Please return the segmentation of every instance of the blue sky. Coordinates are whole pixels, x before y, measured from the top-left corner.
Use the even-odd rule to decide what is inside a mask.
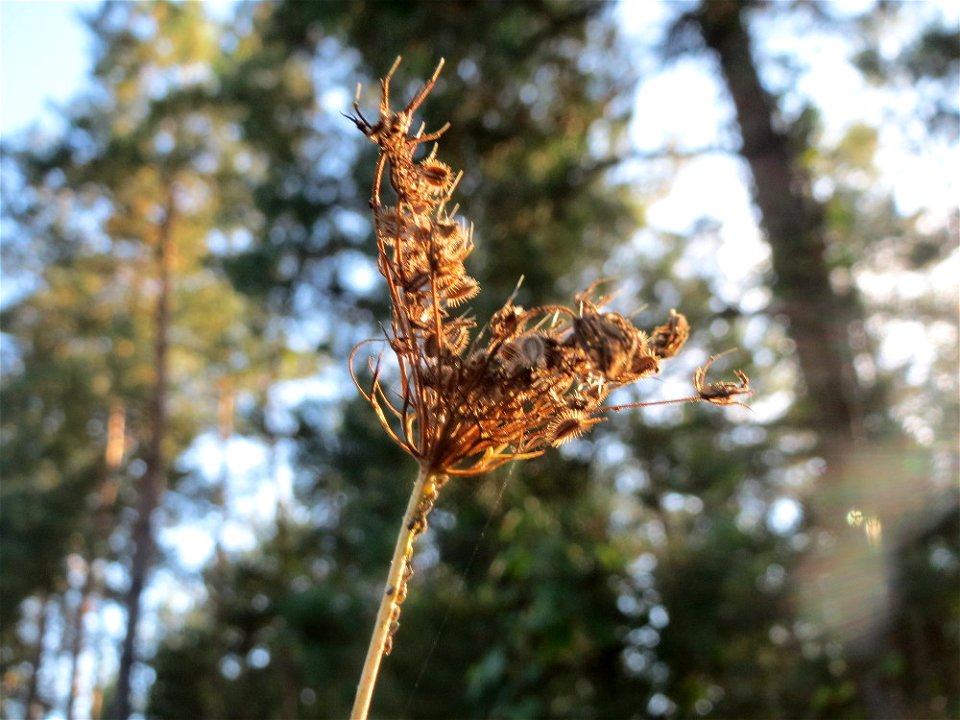
[[[91,68],[93,39],[79,17],[94,11],[100,4],[100,0],[0,0],[0,137],[24,129],[36,122],[51,123],[56,114],[49,111],[53,105],[67,103],[85,84],[85,80]],[[205,0],[204,5],[210,14],[221,17],[234,4],[232,0]]]
[[[8,135],[39,121],[46,125],[55,119],[54,104],[64,104],[83,87],[91,64],[92,40],[79,15],[95,10],[100,0],[0,0],[0,135]],[[638,108],[657,107],[658,113],[638,112],[634,137],[660,145],[682,138],[695,147],[706,128],[716,123],[716,91],[709,87],[712,80],[699,68],[687,73],[669,71],[640,89],[648,95]],[[843,58],[835,54],[823,63],[814,63],[808,76],[810,94],[831,111],[823,119],[843,127],[864,114],[862,103],[866,93],[843,70]],[[950,198],[956,188],[953,175],[939,163],[936,181],[920,191],[916,182],[899,182],[898,197],[914,210],[918,204],[952,205]],[[641,3],[636,0],[621,3],[621,14],[626,30],[636,38],[643,37],[661,23],[665,5],[658,3]],[[889,163],[898,166],[892,175],[922,177],[930,172],[901,157]],[[960,9],[956,0],[936,0],[925,3],[932,11],[935,7],[955,22]],[[235,0],[205,0],[204,5],[211,14],[222,17],[228,13]],[[865,3],[846,0],[836,5],[853,11]],[[930,204],[930,185],[937,198]],[[684,90],[678,93],[678,79]],[[698,192],[700,198],[711,195]]]
[[[0,0],[0,134],[4,135],[25,128],[40,118],[51,102],[63,103],[69,100],[83,85],[90,68],[91,37],[78,18],[81,12],[94,10],[99,3],[94,0],[68,2],[60,0]]]

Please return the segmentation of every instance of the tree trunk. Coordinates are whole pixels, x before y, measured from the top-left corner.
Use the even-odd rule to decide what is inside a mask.
[[[276,545],[279,562],[279,585],[287,589],[296,573],[296,549],[290,541],[289,522],[289,504],[288,489],[280,483],[280,463],[277,433],[265,422],[268,469],[268,476],[274,480],[277,500],[275,511]],[[281,623],[277,637],[277,660],[281,682],[281,716],[286,720],[298,720],[300,689],[303,685],[299,670],[303,660],[298,657],[299,648],[291,630],[286,624],[286,617],[278,616],[274,621]],[[261,388],[262,397],[260,402],[265,412],[265,417],[269,417],[272,404],[269,388],[281,381],[281,354],[273,347],[267,361],[266,381]]]
[[[93,603],[94,596],[98,589],[98,579],[94,570],[95,562],[102,554],[102,546],[110,530],[109,516],[117,495],[118,483],[116,472],[122,460],[125,442],[125,412],[123,403],[115,402],[111,405],[108,423],[108,433],[105,451],[105,468],[94,514],[86,561],[86,573],[81,591],[81,598],[75,613],[70,663],[71,677],[66,709],[67,720],[77,717],[85,717],[89,713],[75,711],[76,700],[80,693],[79,659],[83,649],[85,619]]]
[[[127,627],[123,643],[117,682],[116,718],[126,720],[131,713],[130,678],[135,656],[135,644],[141,609],[141,599],[155,549],[153,514],[160,503],[165,488],[166,460],[163,450],[167,423],[168,344],[171,304],[171,281],[173,253],[173,235],[172,230],[175,214],[174,188],[170,186],[163,220],[158,229],[156,252],[157,277],[159,286],[155,315],[155,335],[154,358],[156,376],[149,409],[148,421],[151,427],[151,435],[145,458],[146,468],[140,482],[138,516],[132,532],[133,550],[130,573],[131,581],[126,600],[127,614]]]
[[[862,320],[862,310],[853,295],[842,297],[832,288],[825,256],[826,230],[824,208],[812,196],[809,179],[800,161],[801,144],[777,126],[777,113],[773,99],[763,90],[750,49],[750,38],[742,17],[751,4],[737,0],[704,0],[691,16],[698,25],[707,47],[715,53],[726,85],[734,104],[742,139],[741,154],[748,164],[754,180],[753,197],[761,212],[761,223],[770,246],[775,277],[771,285],[778,304],[774,311],[783,313],[789,321],[788,332],[796,344],[800,371],[806,387],[805,422],[818,433],[820,451],[827,463],[826,488],[851,488],[845,465],[852,465],[866,444],[858,384],[853,369],[850,324]],[[855,677],[863,706],[871,718],[904,717],[903,707],[895,695],[885,689],[876,666],[876,650],[883,632],[875,629],[847,643],[850,674]],[[827,527],[839,525],[844,512],[833,504],[820,522]]]
[[[44,654],[44,643],[47,627],[48,605],[48,599],[46,595],[39,597],[40,607],[37,623],[37,639],[35,647],[35,652],[32,663],[33,669],[30,679],[27,696],[25,701],[26,717],[30,720],[43,717],[45,710],[45,705],[41,698],[39,684],[40,672]]]
[[[295,659],[297,650],[290,631],[286,626],[282,626],[277,642],[279,652],[277,659],[282,684],[281,691],[281,707],[282,717],[286,720],[297,720],[299,716],[299,688],[301,684]],[[292,554],[288,537],[286,502],[282,498],[278,500],[276,511],[277,551],[280,559],[281,575],[285,588],[293,576],[291,567]]]
[[[777,127],[775,103],[762,87],[750,49],[750,39],[741,15],[751,6],[739,0],[705,0],[693,15],[708,48],[716,53],[724,80],[734,104],[742,139],[741,154],[748,164],[754,180],[753,197],[761,212],[761,223],[770,245],[775,279],[771,285],[779,306],[775,308],[789,320],[789,333],[796,344],[799,365],[806,388],[808,424],[819,433],[822,450],[827,461],[839,462],[854,442],[862,439],[862,422],[857,404],[857,385],[853,371],[848,333],[852,307],[833,290],[824,256],[826,236],[823,207],[811,197],[809,178],[799,162],[798,150],[788,135]]]
[[[88,561],[86,569],[86,574],[79,601],[75,610],[73,626],[73,635],[71,639],[70,660],[70,682],[66,706],[66,720],[73,720],[78,716],[73,712],[77,699],[81,692],[79,666],[79,659],[83,649],[85,620],[92,601],[91,586],[92,572],[92,566]]]

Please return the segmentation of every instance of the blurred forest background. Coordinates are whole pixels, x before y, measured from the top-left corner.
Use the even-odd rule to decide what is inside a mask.
[[[481,479],[450,482],[423,537],[394,652],[385,661],[372,709],[376,717],[461,718],[821,717],[956,718],[960,713],[960,513],[958,502],[957,207],[900,207],[876,157],[891,141],[916,156],[956,152],[960,79],[957,20],[922,2],[859,4],[857,11],[811,2],[681,2],[657,4],[657,22],[632,35],[623,31],[630,5],[576,0],[330,0],[315,2],[237,2],[228,21],[211,19],[200,2],[109,2],[88,16],[97,54],[89,87],[63,110],[61,133],[34,131],[3,139],[3,238],[0,666],[4,718],[336,718],[348,715],[395,533],[417,468],[388,441],[346,376],[346,354],[388,317],[368,209],[375,150],[344,117],[360,80],[364,113],[375,113],[377,78],[402,54],[394,96],[404,101],[443,56],[447,68],[421,114],[430,129],[451,121],[440,156],[466,174],[455,197],[476,227],[477,249],[469,269],[485,289],[473,308],[482,322],[524,276],[518,303],[562,301],[600,276],[619,279],[618,306],[648,328],[676,306],[690,318],[694,336],[665,376],[623,395],[624,402],[688,395],[691,371],[711,354],[738,347],[716,370],[743,366],[756,389],[751,411],[687,405],[622,412],[563,449]],[[634,103],[643,81],[691,64],[708,70],[723,120],[712,137],[650,147],[630,130],[662,108]],[[682,232],[647,221],[687,168],[719,158],[734,158],[753,197],[756,229],[737,239],[703,207],[685,206]],[[803,79],[824,39],[840,44],[883,111],[831,134]],[[700,90],[677,84],[666,102]]]

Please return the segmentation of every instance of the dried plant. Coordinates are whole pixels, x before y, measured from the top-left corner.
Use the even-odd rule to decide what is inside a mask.
[[[738,371],[739,384],[727,382],[705,384],[704,377],[714,357],[695,376],[697,395],[672,401],[606,407],[605,401],[616,388],[659,373],[661,362],[675,355],[689,336],[686,318],[674,310],[663,325],[646,334],[622,314],[603,310],[611,298],[596,296],[597,283],[576,297],[574,306],[547,305],[526,309],[508,300],[479,331],[475,319],[459,309],[480,291],[478,282],[467,274],[464,263],[474,246],[472,228],[448,205],[460,176],[437,158],[437,145],[417,160],[419,146],[437,141],[449,126],[432,133],[412,132],[413,116],[433,88],[444,62],[402,111],[390,110],[390,84],[400,57],[382,80],[378,120],[371,124],[359,110],[359,87],[351,121],[380,148],[371,201],[375,226],[379,270],[387,281],[393,312],[385,337],[397,361],[396,378],[388,387],[383,380],[382,355],[370,359],[371,383],[363,387],[355,371],[355,358],[365,342],[356,347],[350,357],[351,376],[390,437],[419,462],[420,469],[401,528],[351,717],[366,718],[381,657],[391,650],[412,567],[413,542],[426,528],[426,519],[447,477],[483,474],[509,461],[534,457],[581,434],[603,419],[602,412],[665,402],[705,401],[716,404],[735,404],[734,398],[750,392],[746,376]],[[392,206],[382,203],[384,171],[394,194]]]

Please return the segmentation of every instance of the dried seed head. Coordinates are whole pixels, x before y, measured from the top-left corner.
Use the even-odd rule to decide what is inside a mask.
[[[471,232],[467,231],[455,222],[453,225],[454,229],[449,235],[444,235],[443,231],[437,232],[441,239],[439,251],[443,262],[451,264],[459,264],[462,273],[462,263],[474,249]]]
[[[445,299],[450,307],[456,307],[473,298],[480,292],[480,288],[479,284],[474,278],[464,275],[454,279],[454,283],[448,288],[444,290]]]
[[[566,398],[565,407],[570,410],[582,412],[585,411],[592,410],[596,405],[592,402],[584,395],[579,391]]]
[[[397,238],[403,239],[408,236],[412,231],[412,223],[410,218],[402,217],[395,207],[383,207],[378,214],[378,220],[379,224],[378,231],[379,235],[385,244],[391,246]]]
[[[555,341],[551,339],[538,334],[527,334],[505,343],[499,350],[497,354],[503,376],[510,378],[517,377],[522,373],[547,367]]]
[[[548,445],[557,446],[581,435],[598,421],[606,397],[618,387],[659,371],[659,360],[675,355],[690,332],[685,318],[674,311],[650,339],[621,314],[600,311],[611,297],[593,298],[598,281],[576,297],[577,312],[561,306],[546,306],[527,311],[508,300],[491,318],[485,346],[478,337],[471,346],[470,331],[476,324],[467,316],[454,317],[450,309],[477,295],[480,285],[467,274],[464,263],[473,249],[472,226],[455,220],[457,208],[446,208],[460,176],[436,157],[437,147],[417,161],[419,145],[438,139],[447,126],[434,134],[410,133],[413,115],[432,89],[443,63],[401,112],[390,110],[389,85],[399,59],[381,83],[380,115],[375,125],[365,119],[355,101],[352,122],[379,147],[381,155],[371,203],[377,235],[378,269],[386,278],[392,305],[392,320],[385,334],[399,366],[397,387],[385,387],[387,373],[382,373],[379,358],[370,362],[373,379],[368,391],[361,387],[352,366],[359,344],[350,357],[353,379],[390,437],[419,461],[422,471],[445,474],[424,482],[423,493],[407,526],[414,536],[423,533],[446,474],[479,475],[511,460],[536,456]],[[735,397],[750,393],[747,376],[737,371],[738,382],[705,383],[712,358],[695,376],[698,399],[717,404],[736,404]],[[403,577],[386,592],[396,601],[389,618],[385,652],[390,653],[413,567],[412,543],[403,552]],[[397,197],[396,207],[381,206],[381,190],[385,174]]]
[[[705,383],[706,375],[715,360],[727,352],[712,356],[705,365],[697,369],[694,375],[694,385],[700,400],[717,405],[744,405],[734,398],[738,396],[752,394],[753,390],[749,387],[749,379],[743,371],[738,369],[733,372],[737,378],[738,382],[722,381],[711,383]]]
[[[453,353],[460,355],[467,347],[470,341],[470,329],[475,326],[472,320],[464,320],[460,321],[455,321],[446,327],[446,342],[448,350]]]
[[[378,267],[387,280],[394,312],[387,336],[400,368],[398,388],[387,388],[377,364],[372,385],[365,395],[390,436],[427,469],[467,475],[483,473],[512,459],[528,457],[583,433],[596,422],[607,396],[618,387],[658,372],[661,360],[676,354],[690,332],[685,318],[675,311],[649,338],[621,314],[601,311],[610,298],[593,296],[599,281],[576,297],[577,311],[558,305],[525,310],[508,300],[490,319],[486,338],[469,338],[474,322],[450,311],[479,293],[479,283],[467,274],[464,264],[473,249],[472,226],[456,218],[457,209],[446,209],[459,175],[436,157],[436,146],[426,157],[415,161],[419,145],[436,140],[440,134],[409,133],[414,112],[424,101],[437,77],[436,73],[401,112],[389,109],[389,75],[383,80],[379,121],[374,124],[364,119],[357,106],[352,121],[379,147],[382,159],[373,202],[378,238]],[[727,405],[749,390],[745,376],[738,375],[739,383],[705,383],[706,366],[697,378],[699,399]],[[380,190],[387,177],[397,196],[395,208],[381,206]]]
[[[438,237],[444,240],[448,240],[453,236],[460,233],[462,229],[459,223],[450,218],[437,219],[435,227]]]
[[[519,322],[525,313],[524,307],[514,305],[508,301],[508,303],[494,313],[489,322],[489,329],[491,334],[495,340],[502,340],[510,337],[520,330]]]
[[[470,330],[475,324],[471,318],[460,318],[453,320],[449,320],[441,326],[443,341],[443,350],[448,354],[459,355],[466,349],[470,339]],[[425,329],[423,344],[424,354],[428,357],[437,357],[440,353],[440,345],[437,341],[436,330],[435,326],[428,325]]]
[[[677,313],[676,309],[671,309],[669,317],[665,324],[657,327],[652,333],[648,344],[651,352],[659,358],[664,359],[674,356],[686,341],[689,334],[689,325],[684,315]]]
[[[428,286],[430,280],[430,276],[428,272],[422,270],[418,270],[410,274],[401,276],[399,283],[404,290],[409,293],[414,293],[425,290]]]
[[[444,163],[433,159],[424,160],[419,166],[420,175],[433,190],[437,192],[443,192],[448,189],[453,177],[452,171],[450,167]]]
[[[456,377],[456,370],[448,364],[435,363],[426,366],[422,375],[422,379],[425,386],[442,391],[449,387]]]
[[[580,411],[569,410],[560,414],[550,425],[547,430],[551,445],[557,447],[572,439],[579,437],[593,425],[600,422],[600,418],[593,418]]]
[[[633,356],[643,341],[641,334],[628,320],[618,313],[603,313],[589,312],[574,320],[571,338],[572,343],[586,354],[605,377],[611,380],[617,380],[629,369]]]
[[[629,370],[630,375],[634,376],[638,379],[659,373],[659,363],[657,357],[652,355],[648,355],[638,352],[633,356]]]

